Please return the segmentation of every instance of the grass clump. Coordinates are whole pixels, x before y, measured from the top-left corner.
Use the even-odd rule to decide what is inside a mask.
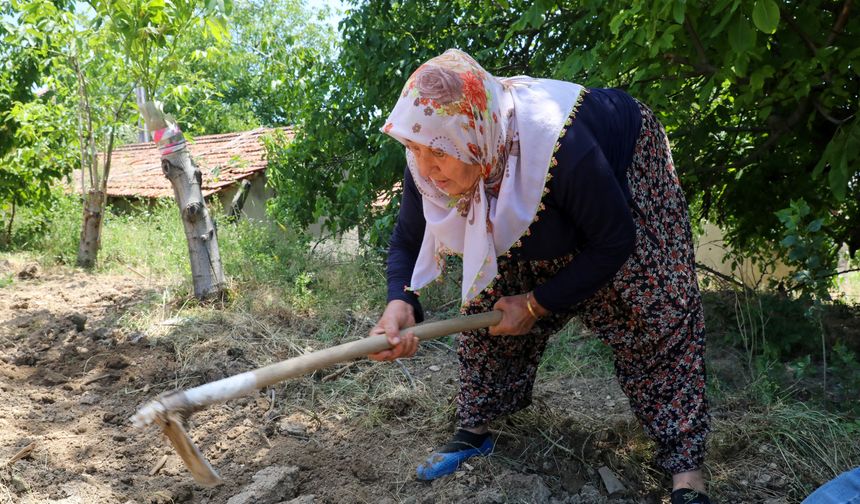
[[[711,465],[710,470],[720,478],[713,483],[724,491],[742,493],[752,490],[762,494],[801,500],[817,487],[847,469],[855,466],[860,458],[860,446],[856,441],[858,424],[799,402],[779,402],[769,406],[735,407],[728,405],[719,411],[709,445]],[[749,474],[759,475],[749,480]]]

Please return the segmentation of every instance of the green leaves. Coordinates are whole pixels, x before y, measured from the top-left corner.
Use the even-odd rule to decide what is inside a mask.
[[[686,7],[686,0],[675,0],[673,3],[672,13],[674,21],[679,24],[683,24],[684,23]]]
[[[755,25],[761,32],[768,34],[772,34],[776,32],[780,16],[779,8],[774,0],[756,0],[753,9],[752,18]]]
[[[783,226],[783,237],[780,243],[787,263],[795,268],[793,279],[803,292],[821,300],[829,299],[829,290],[835,278],[834,274],[836,266],[835,253],[839,246],[823,231],[829,222],[830,216],[815,218],[812,210],[805,200],[801,198],[790,202],[790,206],[775,213]]]
[[[489,71],[503,75],[526,74],[570,80],[596,87],[621,87],[654,110],[670,134],[675,163],[696,216],[718,222],[730,233],[735,249],[771,250],[783,237],[784,227],[775,213],[795,201],[804,200],[812,216],[834,215],[814,225],[815,231],[848,242],[860,218],[860,184],[857,176],[860,142],[857,132],[857,72],[860,56],[856,34],[860,32],[860,16],[848,16],[840,34],[833,38],[839,12],[830,1],[787,2],[779,0],[559,0],[488,2],[435,2],[367,0],[355,6],[340,25],[344,42],[337,63],[309,81],[308,92],[320,98],[314,107],[301,109],[298,120],[306,129],[284,160],[285,167],[278,182],[278,212],[310,218],[305,206],[326,210],[339,227],[385,219],[363,208],[402,177],[403,155],[375,131],[414,66],[452,46],[471,52]],[[290,79],[275,76],[285,83],[276,89],[296,87]],[[319,177],[315,181],[305,174],[310,169]],[[808,217],[802,230],[816,221]]]
[[[729,42],[733,50],[737,53],[743,53],[748,51],[753,48],[756,42],[756,32],[743,14],[739,14],[729,25],[728,32]]]
[[[854,119],[849,124],[842,127],[828,144],[823,154],[816,165],[813,176],[818,177],[822,174],[825,168],[829,168],[827,179],[830,189],[838,201],[844,201],[849,187],[849,183],[858,171],[857,163],[860,156],[860,121]]]

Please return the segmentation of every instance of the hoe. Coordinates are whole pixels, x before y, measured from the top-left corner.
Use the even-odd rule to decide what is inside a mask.
[[[197,482],[204,486],[215,486],[223,481],[190,438],[182,423],[189,415],[212,404],[248,395],[261,388],[342,362],[358,358],[390,348],[385,335],[376,335],[299,356],[189,389],[169,392],[143,405],[130,420],[137,427],[143,427],[155,423],[160,427]],[[401,331],[402,336],[411,331],[422,342],[454,333],[482,328],[498,324],[502,318],[500,310],[418,325]]]

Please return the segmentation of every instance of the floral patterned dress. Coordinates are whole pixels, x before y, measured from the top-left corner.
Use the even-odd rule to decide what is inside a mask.
[[[708,405],[705,396],[704,317],[694,264],[693,243],[686,203],[674,166],[665,131],[648,108],[640,104],[642,127],[626,177],[632,198],[631,208],[636,225],[635,250],[608,284],[570,310],[554,313],[538,321],[529,336],[489,336],[486,329],[461,334],[458,345],[461,389],[457,399],[459,425],[472,428],[530,405],[535,375],[549,337],[560,329],[574,316],[614,350],[616,376],[646,434],[658,444],[657,464],[672,474],[697,469],[702,465],[709,424]],[[465,307],[465,314],[488,311],[500,297],[524,293],[543,283],[571,261],[573,254],[552,260],[530,261],[503,256],[498,258],[498,275],[491,288]]]

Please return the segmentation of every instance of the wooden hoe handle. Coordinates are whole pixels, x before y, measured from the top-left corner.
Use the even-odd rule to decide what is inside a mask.
[[[359,358],[391,348],[385,335],[375,335],[328,348],[312,352],[186,390],[180,390],[169,393],[141,407],[132,418],[132,422],[138,426],[148,425],[171,412],[187,413],[212,404],[248,395],[261,388],[342,362]],[[502,319],[502,311],[491,311],[478,314],[422,324],[402,330],[401,334],[413,333],[419,340],[424,341],[459,332],[497,325]]]
[[[258,389],[297,376],[328,367],[334,364],[359,358],[391,348],[385,335],[376,335],[310,353],[270,365],[251,372],[255,374]],[[425,341],[456,333],[490,326],[498,324],[502,318],[502,311],[491,311],[483,313],[417,325],[400,331],[403,336],[411,332],[421,341]]]
[[[341,362],[350,360],[391,348],[385,335],[377,335],[306,354],[190,389],[171,392],[142,406],[132,418],[134,425],[142,426],[157,422],[197,482],[205,486],[214,486],[222,482],[221,478],[190,439],[182,424],[182,416],[204,406],[250,394],[256,390],[272,384]],[[425,341],[458,332],[472,330],[498,324],[502,318],[500,310],[418,325],[401,331],[401,336],[411,332],[420,340]]]

